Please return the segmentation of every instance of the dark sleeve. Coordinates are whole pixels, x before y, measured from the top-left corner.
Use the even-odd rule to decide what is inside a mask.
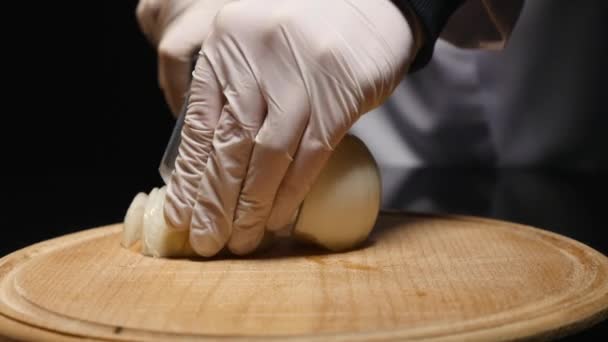
[[[406,16],[406,12],[413,12],[417,16],[422,27],[424,38],[424,42],[410,68],[410,73],[417,71],[425,66],[430,60],[434,51],[435,44],[448,20],[453,13],[466,1],[464,0],[391,0]]]

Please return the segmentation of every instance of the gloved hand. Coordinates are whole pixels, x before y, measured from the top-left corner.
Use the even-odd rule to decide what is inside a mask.
[[[205,38],[208,34],[213,20],[218,11],[227,3],[234,0],[140,0],[137,7],[136,14],[141,29],[150,42],[158,49],[158,68],[159,84],[164,94],[166,100],[173,114],[177,116],[183,104],[190,82],[193,64]]]
[[[166,219],[177,229],[190,229],[190,241],[195,251],[202,256],[212,256],[226,246],[235,254],[245,254],[255,250],[266,230],[275,231],[288,225],[336,145],[361,115],[378,106],[390,95],[405,73],[415,52],[413,34],[408,21],[389,0],[242,0],[228,4],[218,13],[210,34],[204,44],[194,71],[189,103],[175,170],[171,178],[164,210]]]

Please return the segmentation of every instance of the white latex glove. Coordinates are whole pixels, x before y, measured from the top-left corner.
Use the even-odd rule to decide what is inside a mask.
[[[197,253],[203,256],[212,256],[226,246],[235,254],[244,254],[253,251],[262,239],[265,229],[276,231],[288,225],[336,145],[361,115],[378,106],[390,95],[405,73],[415,49],[410,25],[399,10],[389,0],[241,0],[227,5],[218,13],[211,32],[204,44],[194,71],[189,104],[176,166],[169,185],[165,211],[166,219],[178,229],[190,229],[190,242]]]
[[[233,0],[140,0],[137,7],[136,14],[141,29],[150,42],[158,49],[158,70],[159,84],[164,94],[166,100],[173,114],[177,116],[183,104],[190,82],[193,64],[205,38],[208,34],[214,18],[217,13],[224,5]]]

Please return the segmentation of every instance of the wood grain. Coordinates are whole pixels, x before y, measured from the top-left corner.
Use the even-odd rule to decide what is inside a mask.
[[[608,259],[589,247],[565,237],[534,228],[497,221],[470,217],[386,214],[381,216],[369,243],[357,250],[333,254],[284,241],[268,251],[246,258],[222,257],[205,260],[152,259],[119,246],[121,224],[84,231],[34,245],[0,259],[0,336],[38,340],[70,340],[80,337],[118,341],[152,341],[218,339],[259,339],[284,338],[308,340],[494,340],[557,336],[581,329],[605,317],[608,310]]]

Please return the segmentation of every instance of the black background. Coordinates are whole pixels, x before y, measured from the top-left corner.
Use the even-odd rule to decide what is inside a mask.
[[[3,56],[4,88],[3,96],[4,122],[2,172],[4,178],[3,203],[4,234],[0,238],[0,256],[30,244],[70,232],[120,222],[134,194],[162,184],[157,168],[173,127],[174,121],[158,87],[155,52],[140,32],[135,20],[136,0],[122,1],[80,2],[39,5],[17,9],[13,12],[19,25],[4,24]],[[492,171],[492,183],[518,191],[532,203],[564,203],[562,209],[576,207],[577,211],[572,221],[545,222],[538,218],[538,213],[487,215],[542,226],[582,240],[603,252],[607,252],[602,219],[605,178],[597,175],[590,177],[550,175],[550,184],[556,184],[566,201],[548,202],[557,197],[553,185],[547,186],[552,190],[537,190],[550,196],[531,197],[522,186],[521,176],[497,176]],[[484,215],[484,196],[471,198],[469,202],[449,192],[470,189],[459,180],[445,180],[444,176],[431,172],[434,176],[419,175],[403,182],[405,198],[398,197],[391,205],[400,209],[408,208],[408,202],[417,191],[431,196],[435,195],[451,201],[444,211]],[[572,338],[577,340],[608,334],[607,323]],[[524,207],[526,203],[510,192],[499,197],[513,203],[505,208]],[[563,229],[562,225],[573,226],[577,222],[584,222],[587,228],[580,231]]]
[[[162,184],[157,168],[174,125],[174,121],[157,84],[155,52],[142,35],[135,20],[136,0],[92,3],[53,4],[50,8],[36,8],[28,15],[29,31],[7,36],[15,46],[5,51],[20,51],[16,55],[5,54],[12,62],[5,64],[5,71],[12,79],[5,84],[10,86],[4,97],[6,118],[3,139],[5,153],[2,169],[6,185],[3,196],[8,203],[5,213],[11,236],[0,243],[0,255],[57,234],[120,221],[134,194]],[[20,14],[32,9],[22,8]]]

